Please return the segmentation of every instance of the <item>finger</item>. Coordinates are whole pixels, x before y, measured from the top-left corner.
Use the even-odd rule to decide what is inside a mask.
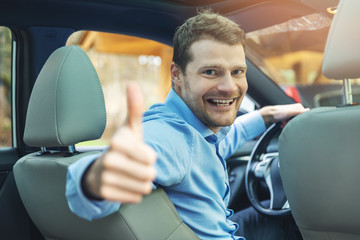
[[[281,123],[281,128],[283,129],[287,124],[290,120],[283,120]]]
[[[140,141],[134,137],[130,129],[128,128],[121,128],[112,140],[110,148],[111,151],[114,151],[124,155],[134,160],[135,161],[150,165],[156,161],[157,157],[154,149],[142,142],[138,142]]]
[[[143,195],[135,192],[130,191],[116,187],[110,185],[108,186],[103,186],[101,189],[100,193],[101,197],[110,201],[125,203],[139,203],[142,199]]]
[[[134,178],[130,175],[123,174],[119,174],[116,172],[107,172],[102,175],[102,179],[101,181],[104,186],[107,185],[116,187],[121,189],[130,191],[141,194],[149,194],[153,188],[152,182],[150,181],[143,181],[136,178]]]
[[[156,175],[156,171],[154,166],[152,165],[145,165],[142,163],[135,161],[132,159],[130,159],[123,155],[115,152],[110,152],[105,155],[102,165],[103,163],[103,169],[107,171],[119,172],[121,174],[125,174],[130,175],[135,178],[146,181],[151,181],[155,179]]]
[[[275,122],[287,120],[293,117],[308,111],[308,110],[304,108],[302,104],[298,103],[294,104],[280,105],[277,105],[272,107],[273,109],[272,108],[273,121]]]
[[[288,111],[288,117],[290,117],[298,115],[310,110],[309,108],[304,108],[302,104],[298,103],[297,104],[293,104],[289,106]],[[285,106],[286,108],[286,105]]]
[[[138,139],[142,139],[142,119],[144,108],[144,100],[143,95],[140,88],[137,84],[133,83],[129,83],[127,86],[127,101],[128,113],[127,126],[135,133],[138,138]]]

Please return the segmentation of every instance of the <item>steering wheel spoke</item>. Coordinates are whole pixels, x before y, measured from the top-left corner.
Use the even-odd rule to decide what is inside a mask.
[[[254,169],[254,175],[259,178],[266,178],[269,174],[270,170],[270,166],[272,159],[271,157],[268,157],[268,154],[265,154],[260,157],[262,160],[256,163]]]
[[[282,208],[283,209],[290,209],[290,206],[288,201],[287,199],[285,203]]]

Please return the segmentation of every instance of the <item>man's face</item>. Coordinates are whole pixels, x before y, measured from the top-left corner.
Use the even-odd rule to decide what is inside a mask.
[[[210,39],[204,39],[193,43],[190,48],[193,59],[186,67],[185,75],[175,64],[172,64],[171,71],[175,90],[196,116],[210,129],[215,133],[222,127],[230,125],[234,122],[239,107],[248,87],[245,74],[246,68],[245,54],[242,44],[233,45],[229,45]]]

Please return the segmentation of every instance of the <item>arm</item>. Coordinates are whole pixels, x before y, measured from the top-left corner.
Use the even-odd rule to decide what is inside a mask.
[[[232,155],[243,145],[247,142],[253,139],[263,133],[266,129],[264,121],[262,116],[259,111],[254,111],[243,115],[237,118],[236,119],[231,129],[224,139],[221,143],[221,147],[223,155],[226,159]]]
[[[266,125],[281,121],[286,121],[290,118],[300,114],[309,110],[308,108],[304,108],[301,104],[297,103],[298,104],[279,105],[271,106],[267,106],[262,108],[257,111],[252,112],[241,116],[236,119],[233,125],[232,129],[226,137],[223,146],[224,156],[230,157],[233,153],[237,151],[239,147],[263,133],[266,129]]]
[[[73,212],[80,217],[85,219],[90,220],[106,216],[118,210],[120,206],[120,203],[111,202],[109,201],[97,200],[87,197],[87,194],[83,191],[82,186],[82,181],[84,173],[89,167],[101,154],[100,154],[86,156],[70,165],[68,168],[66,183],[66,196],[69,208]]]
[[[143,101],[141,91],[134,85],[129,85],[127,90],[128,100],[128,119],[127,124],[118,130],[113,137],[111,141],[109,150],[103,155],[93,157],[93,159],[82,159],[68,167],[67,191],[66,193],[71,210],[80,216],[89,219],[101,217],[116,211],[121,203],[137,203],[141,201],[143,195],[150,193],[153,187],[152,182],[156,176],[154,165],[156,158],[154,150],[143,142],[141,121],[143,106]],[[73,198],[74,192],[77,197]]]
[[[308,109],[310,108],[304,108],[302,104],[298,103],[294,104],[280,105],[271,106],[268,106],[264,107],[259,110],[266,124],[269,124],[282,121],[285,121],[295,116],[310,110]]]

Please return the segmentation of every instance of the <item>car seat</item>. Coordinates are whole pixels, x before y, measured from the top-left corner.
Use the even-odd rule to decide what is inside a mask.
[[[287,124],[280,137],[279,150],[280,170],[285,191],[295,220],[305,240],[313,239],[320,240],[351,240],[360,239],[360,189],[358,184],[360,180],[360,149],[359,145],[360,139],[360,106],[351,103],[351,87],[348,78],[360,78],[359,57],[360,28],[356,26],[360,20],[360,1],[342,0],[339,4],[328,35],[323,62],[323,72],[328,78],[339,79],[344,79],[345,104],[337,107],[323,107],[315,109],[296,117]]]
[[[141,239],[152,240],[169,239],[173,240],[188,239],[199,239],[188,226],[183,223],[165,192],[160,188],[144,198],[140,204],[122,205],[118,211],[106,217],[91,221],[84,220],[70,211],[65,195],[65,187],[67,168],[70,164],[86,156],[100,152],[96,151],[78,153],[73,145],[80,142],[100,138],[104,130],[106,123],[105,103],[102,90],[97,73],[85,52],[77,46],[65,46],[57,50],[48,58],[37,79],[31,95],[28,107],[24,137],[24,141],[27,145],[41,148],[41,152],[31,153],[19,159],[14,167],[16,184],[25,207],[32,220],[46,239],[84,239],[88,240],[111,239]],[[49,146],[60,151],[48,150]]]

